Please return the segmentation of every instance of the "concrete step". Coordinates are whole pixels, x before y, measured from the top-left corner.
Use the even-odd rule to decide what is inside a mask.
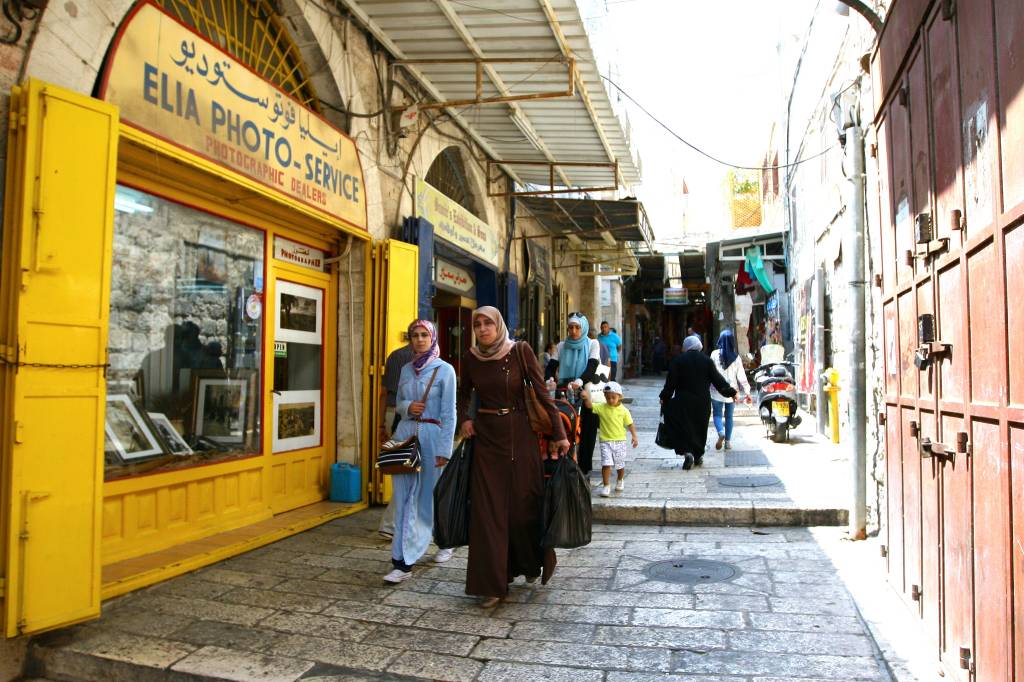
[[[594,522],[651,525],[749,526],[842,526],[848,524],[848,510],[835,508],[813,508],[792,504],[783,504],[766,501],[718,501],[702,499],[684,500],[641,500],[624,498],[620,499],[595,497],[592,501]]]

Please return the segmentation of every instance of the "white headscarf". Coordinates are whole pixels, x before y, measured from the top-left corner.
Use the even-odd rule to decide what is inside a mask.
[[[690,335],[685,338],[683,344],[683,352],[694,350],[701,351],[703,347],[701,339],[695,335]]]

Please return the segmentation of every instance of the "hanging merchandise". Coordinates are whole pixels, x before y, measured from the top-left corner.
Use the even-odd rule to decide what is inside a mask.
[[[755,277],[767,294],[773,293],[775,289],[766,270],[766,265],[762,260],[760,247],[755,245],[747,248],[745,252],[747,270]]]
[[[755,284],[746,269],[745,262],[740,262],[735,285],[735,292],[737,296],[741,296],[749,292],[755,288]]]

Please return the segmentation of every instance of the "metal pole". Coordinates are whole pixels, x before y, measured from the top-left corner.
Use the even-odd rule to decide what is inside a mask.
[[[825,388],[825,383],[821,376],[825,369],[825,288],[826,276],[824,267],[819,266],[816,275],[816,281],[814,325],[815,338],[814,353],[815,380],[817,384],[817,399],[816,404],[817,428],[819,434],[827,434],[829,401]]]
[[[866,337],[864,232],[865,226],[865,166],[863,134],[859,126],[854,125],[846,129],[846,151],[849,162],[850,182],[849,210],[851,222],[848,238],[848,279],[850,302],[853,314],[848,376],[849,390],[848,395],[849,421],[853,437],[849,438],[852,481],[852,496],[849,522],[850,537],[863,540],[866,536]]]

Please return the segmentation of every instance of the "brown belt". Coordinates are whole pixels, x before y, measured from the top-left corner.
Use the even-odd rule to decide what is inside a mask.
[[[416,419],[414,420],[420,423],[425,423],[439,425],[442,423],[438,420],[434,419]]]
[[[481,414],[489,414],[503,416],[511,413],[517,410],[519,408],[513,407],[509,408],[478,408],[477,412]]]

